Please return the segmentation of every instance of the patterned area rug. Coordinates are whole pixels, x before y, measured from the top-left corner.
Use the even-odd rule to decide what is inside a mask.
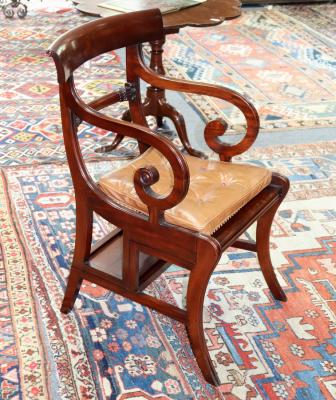
[[[259,110],[264,130],[334,126],[336,121],[335,84],[335,4],[308,6],[283,6],[270,9],[264,8],[244,9],[244,15],[219,27],[202,29],[182,29],[179,35],[169,35],[165,51],[166,58],[174,61],[166,64],[168,74],[185,78],[219,83],[232,88],[250,97]],[[0,59],[0,165],[9,165],[61,161],[65,159],[61,131],[55,69],[52,61],[44,53],[52,41],[62,33],[91,19],[71,9],[53,10],[30,10],[24,21],[17,19],[8,20],[1,16],[0,39],[1,52]],[[122,85],[123,73],[120,67],[121,61],[117,54],[111,54],[84,66],[78,73],[78,84],[84,97],[93,98],[105,93],[110,89]],[[116,153],[99,155],[93,150],[111,141],[113,134],[86,126],[81,127],[80,138],[86,159],[134,157],[136,145],[133,140],[126,140]],[[216,101],[187,96],[187,99],[206,121],[222,115],[230,122],[231,133],[241,131],[242,120],[238,111]],[[124,104],[111,108],[111,115],[120,116],[125,108]]]
[[[336,126],[336,102],[335,98],[336,86],[336,4],[316,4],[314,5],[296,5],[255,8],[244,8],[242,16],[217,27],[200,29],[196,28],[182,29],[178,35],[169,35],[165,49],[166,67],[170,75],[195,80],[206,81],[229,87],[250,98],[260,113],[262,129],[267,131],[277,129],[296,129]],[[206,121],[217,118],[219,112],[230,124],[232,133],[241,131],[243,118],[238,110],[219,100],[186,95],[187,100],[201,116]]]
[[[52,10],[30,10],[24,21],[16,18],[10,20],[0,16],[0,45],[1,49],[0,60],[0,108],[1,112],[0,125],[0,165],[10,165],[46,162],[65,159],[60,118],[56,72],[53,61],[47,57],[46,51],[52,42],[60,35],[66,31],[93,19],[71,9]],[[80,93],[86,100],[101,96],[113,88],[117,88],[123,85],[123,70],[121,66],[121,61],[117,54],[111,53],[87,63],[76,72],[76,79]],[[94,159],[101,158],[94,150],[102,145],[110,142],[115,134],[83,125],[80,130],[79,137],[86,158]],[[127,158],[134,155],[135,142],[126,141],[117,151],[102,157],[123,157]],[[109,111],[110,115],[119,117],[125,108],[125,102],[118,105],[112,106]]]
[[[86,282],[72,314],[65,316],[59,312],[73,247],[74,229],[74,213],[73,194],[67,167],[59,164],[7,167],[2,168],[0,187],[0,219],[1,223],[0,256],[0,366],[0,398],[7,399],[25,398],[30,400],[93,399],[214,399],[237,400],[253,399],[330,400],[336,398],[336,291],[336,215],[334,206],[336,198],[336,144],[331,142],[312,145],[286,146],[252,151],[242,159],[283,172],[292,179],[291,192],[276,219],[271,238],[272,254],[279,278],[288,296],[288,302],[284,304],[273,300],[265,284],[253,253],[231,249],[223,257],[210,282],[204,312],[206,334],[212,358],[223,384],[217,391],[205,384],[195,364],[183,325]],[[150,287],[150,291],[164,299],[183,304],[186,276],[179,268],[173,267]],[[94,238],[100,238],[107,227],[97,219]],[[96,174],[106,166],[106,162],[89,164]]]

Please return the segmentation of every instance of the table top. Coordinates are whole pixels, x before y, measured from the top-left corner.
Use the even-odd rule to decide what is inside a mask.
[[[186,8],[175,12],[164,14],[163,19],[164,28],[166,33],[171,33],[178,32],[180,28],[187,26],[202,27],[217,25],[223,22],[224,20],[238,17],[241,13],[241,4],[240,0],[208,0],[198,5]],[[104,17],[113,15],[118,13],[111,10],[97,6],[104,0],[73,0],[75,6],[78,10],[91,15]]]

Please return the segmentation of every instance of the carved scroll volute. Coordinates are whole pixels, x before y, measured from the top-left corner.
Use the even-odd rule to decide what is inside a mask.
[[[187,165],[183,163],[178,168],[174,167],[174,162],[167,157],[173,172],[174,179],[173,186],[169,194],[165,195],[160,195],[152,190],[151,186],[158,182],[160,178],[159,172],[155,166],[146,166],[138,169],[134,175],[134,184],[136,192],[143,203],[147,205],[149,213],[149,219],[151,223],[159,223],[163,220],[164,211],[175,206],[183,200],[187,193],[189,186],[189,171]]]
[[[160,196],[151,189],[151,186],[158,182],[160,177],[157,169],[153,166],[147,166],[136,170],[134,177],[134,181],[135,189],[139,197],[148,207],[149,212],[150,222],[154,223],[158,223],[162,219],[163,215],[162,204],[160,204],[160,200],[163,200],[163,196]],[[157,206],[161,206],[160,208]]]
[[[219,137],[224,135],[228,128],[227,122],[222,119],[211,120],[206,126],[204,133],[205,140],[208,146],[219,155],[221,161],[231,161],[232,157],[241,154],[249,148],[250,148],[257,136],[259,129],[259,119],[257,114],[249,111],[254,111],[253,107],[252,110],[248,109],[243,111],[247,122],[247,129],[243,138],[237,144],[230,144],[219,140]]]
[[[230,161],[232,158],[225,153],[230,147],[230,145],[220,141],[218,138],[223,135],[224,135],[228,127],[228,125],[225,120],[221,119],[218,119],[211,121],[206,125],[204,133],[204,137],[207,144],[212,150],[219,154],[222,161]]]

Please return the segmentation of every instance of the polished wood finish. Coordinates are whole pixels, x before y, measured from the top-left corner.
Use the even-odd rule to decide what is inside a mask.
[[[165,14],[162,16],[164,29],[166,34],[169,33],[176,32],[180,29],[187,26],[201,27],[217,25],[223,22],[224,20],[238,17],[241,13],[241,2],[238,0],[208,0],[201,4],[174,12]],[[115,12],[106,8],[100,7],[97,5],[103,1],[100,0],[72,0],[78,10],[87,14],[99,17],[107,17],[115,14]]]
[[[53,43],[48,52],[55,62],[59,85],[61,113],[65,147],[76,196],[76,238],[73,259],[61,311],[66,314],[72,309],[82,282],[86,279],[160,312],[185,324],[198,365],[208,382],[215,384],[219,382],[208,353],[203,328],[203,304],[209,279],[218,262],[223,251],[232,246],[256,252],[266,281],[271,292],[276,299],[285,300],[285,295],[276,278],[269,254],[269,236],[274,214],[287,192],[289,185],[287,179],[274,173],[270,184],[234,215],[212,235],[207,235],[170,224],[165,220],[165,210],[172,208],[183,200],[189,189],[189,169],[182,153],[167,139],[156,134],[148,129],[140,92],[140,78],[157,88],[217,97],[232,103],[242,111],[247,123],[246,133],[241,142],[235,145],[228,145],[217,139],[225,133],[226,123],[220,119],[209,122],[205,129],[206,142],[224,160],[229,161],[234,156],[242,153],[252,145],[258,133],[259,121],[256,110],[249,102],[236,92],[219,86],[171,79],[145,65],[143,61],[141,46],[143,42],[164,40],[164,31],[160,13],[156,9],[144,12],[109,17],[91,22],[66,33]],[[154,164],[135,171],[134,186],[139,197],[148,207],[149,216],[132,211],[105,194],[89,175],[82,156],[77,136],[78,125],[82,120],[100,128],[137,139],[141,153],[153,145],[169,162],[173,175],[173,187],[170,193],[159,197],[150,187],[161,178]],[[80,97],[75,87],[73,73],[82,64],[96,55],[126,46],[126,72],[127,80],[125,89],[106,95],[87,104]],[[190,271],[185,310],[141,292],[171,264],[176,264]],[[98,243],[92,245],[93,211],[118,227]],[[131,122],[114,119],[98,111],[118,101],[128,101]],[[257,226],[256,242],[239,239],[240,235],[256,220]]]
[[[217,25],[223,22],[224,20],[238,17],[241,13],[239,0],[209,0],[198,5],[163,15],[163,24],[165,35],[172,33],[176,33],[182,28],[187,26],[200,27],[204,27]],[[188,136],[185,122],[182,114],[177,111],[172,105],[167,102],[165,94],[165,89],[150,85],[147,89],[146,97],[144,102],[143,111],[146,116],[151,115],[155,117],[158,129],[163,128],[163,118],[167,116],[173,123],[177,133],[185,150],[190,154],[197,157],[205,157],[201,152],[192,148]],[[165,72],[162,61],[163,47],[165,41],[165,37],[159,40],[150,41],[151,53],[150,67],[157,73],[165,76]],[[105,17],[115,13],[114,11],[98,6],[101,0],[77,0],[75,3],[78,10],[92,15]],[[123,135],[118,135],[110,145],[103,146],[96,151],[101,152],[107,152],[112,151],[119,145],[123,138]],[[130,115],[127,111],[122,118],[126,120],[130,120]]]

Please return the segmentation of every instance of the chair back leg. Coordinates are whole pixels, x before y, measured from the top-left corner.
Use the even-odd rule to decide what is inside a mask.
[[[71,267],[70,275],[69,276],[65,293],[63,301],[61,307],[61,312],[65,314],[67,314],[71,311],[73,307],[79,292],[83,279],[81,273],[77,268]]]
[[[80,289],[83,280],[82,273],[83,268],[85,268],[85,262],[88,261],[90,255],[92,239],[93,219],[93,212],[86,205],[76,202],[76,237],[74,255],[71,267],[64,298],[62,303],[61,310],[62,313],[68,313],[72,310]]]
[[[122,274],[123,274],[122,280],[126,289],[135,292],[139,289],[139,251],[138,247],[134,241],[132,241],[129,235],[126,231],[123,231],[123,270]]]
[[[276,300],[285,301],[287,300],[286,294],[281,287],[276,276],[270,255],[270,240],[271,228],[274,218],[276,212],[288,191],[289,187],[288,180],[282,177],[277,176],[279,183],[282,183],[283,190],[282,195],[276,203],[258,219],[257,223],[256,238],[256,248],[258,260],[265,280],[273,296]]]

